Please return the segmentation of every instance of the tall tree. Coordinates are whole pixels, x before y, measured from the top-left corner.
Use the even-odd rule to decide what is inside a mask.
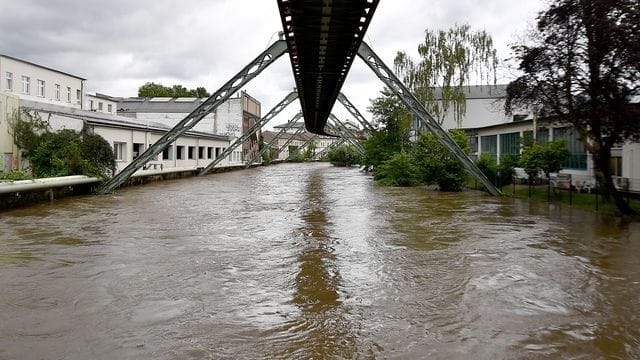
[[[572,124],[575,128],[586,148],[592,155],[597,176],[601,178],[605,198],[613,200],[622,213],[633,213],[614,185],[610,164],[612,147],[625,141],[640,138],[640,112],[638,104],[631,104],[631,99],[640,89],[640,5],[637,0],[556,0],[544,11],[539,14],[537,21],[537,31],[531,45],[518,45],[514,47],[516,59],[523,74],[508,85],[506,108],[508,113],[514,106],[530,106],[541,107],[544,114]]]
[[[469,85],[472,81],[476,84],[495,84],[496,78],[496,69],[498,62],[492,39],[490,35],[484,31],[472,31],[468,24],[455,26],[447,30],[425,31],[425,40],[418,45],[419,60],[414,60],[402,51],[398,52],[394,61],[395,71],[417,98],[441,125],[449,113],[453,112],[453,117],[458,126],[466,111],[466,105],[465,86]]]

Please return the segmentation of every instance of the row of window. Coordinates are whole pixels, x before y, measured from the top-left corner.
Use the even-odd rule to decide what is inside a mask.
[[[175,155],[176,160],[183,160],[187,159],[192,160],[198,159],[199,160],[215,160],[226,149],[222,147],[190,146],[176,146],[176,152],[173,151],[174,146],[172,145],[164,149],[162,156],[162,160],[173,160]],[[121,142],[113,142],[113,148],[114,156],[117,161],[127,161],[127,143]],[[144,143],[133,143],[133,159],[136,159],[145,149]],[[234,152],[231,154],[239,158],[240,152]],[[159,156],[154,159],[158,160]]]
[[[571,153],[571,157],[568,163],[563,165],[564,168],[573,169],[587,169],[586,155],[586,151],[583,145],[576,136],[575,131],[572,127],[566,127],[562,128],[553,128],[553,138],[556,139],[564,138],[566,142],[567,147]],[[500,134],[500,156],[508,155],[517,157],[520,155],[521,143],[520,132],[513,132],[515,133]],[[490,135],[486,136],[481,136],[481,146],[480,153],[489,155],[496,159],[498,152],[498,135]],[[539,128],[537,134],[537,142],[543,144],[549,141],[549,128]],[[478,148],[477,137],[470,137],[470,144],[472,148],[472,152],[477,152]],[[525,131],[523,135],[526,139],[528,137],[533,138],[533,131]]]
[[[93,100],[89,100],[89,110],[96,110],[96,108],[94,108],[94,102]],[[103,111],[103,102],[98,102],[97,110],[101,112]],[[113,105],[111,104],[107,104],[107,112],[112,113],[113,111]]]
[[[21,93],[27,95],[31,95],[31,79],[29,76],[21,75]],[[13,73],[9,72],[5,72],[5,90],[13,92],[14,90],[14,84]],[[44,98],[46,93],[46,81],[37,78],[37,83],[36,96]],[[62,94],[62,90],[60,84],[54,84],[54,99],[61,102]],[[66,87],[66,101],[70,103],[72,100],[72,87]],[[76,99],[81,101],[81,90],[76,88]]]

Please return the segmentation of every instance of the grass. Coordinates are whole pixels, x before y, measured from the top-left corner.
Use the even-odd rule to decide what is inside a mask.
[[[550,194],[548,194],[548,186],[547,188],[547,184],[532,186],[530,197],[528,185],[516,185],[514,190],[514,185],[507,185],[500,188],[504,195],[525,199],[530,198],[539,201],[549,201],[553,203],[588,210],[620,215],[619,211],[614,203],[608,203],[599,195],[596,200],[596,195],[592,193],[580,193],[574,192],[570,194],[568,190],[562,190],[551,188]],[[640,200],[632,198],[629,201],[630,207],[640,214]],[[466,183],[466,187],[477,189],[482,187],[475,180],[469,179]]]

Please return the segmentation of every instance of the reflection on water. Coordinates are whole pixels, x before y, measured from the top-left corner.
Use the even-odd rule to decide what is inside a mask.
[[[475,192],[439,193],[420,188],[400,189],[379,187],[356,169],[337,169],[324,164],[281,165],[129,188],[110,196],[73,198],[1,214],[0,224],[0,359],[45,358],[85,359],[284,358],[553,358],[640,358],[640,224],[567,207],[483,195]]]

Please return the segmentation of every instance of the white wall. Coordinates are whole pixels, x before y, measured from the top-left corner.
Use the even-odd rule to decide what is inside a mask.
[[[461,120],[460,127],[454,119],[453,113],[451,110],[445,118],[442,127],[447,130],[458,128],[474,128],[502,124],[512,122],[513,118],[504,114],[504,99],[492,99],[467,99],[466,114]]]
[[[168,126],[172,128],[189,114],[187,113],[137,113],[136,118],[141,120],[154,122]],[[204,132],[211,134],[217,134],[214,130],[214,123],[215,115],[211,113],[207,115],[190,130]]]
[[[242,135],[243,125],[243,112],[242,103],[240,98],[232,98],[220,105],[215,111],[215,117],[214,132],[215,134],[229,136],[232,142],[233,141]]]
[[[80,109],[82,108],[83,98],[83,80],[78,78],[55,71],[27,63],[0,56],[0,77],[1,81],[0,88],[3,91],[9,92],[23,99],[47,103]],[[22,75],[29,77],[29,94],[22,93]],[[42,97],[38,95],[38,80],[42,80],[45,82],[44,93]],[[7,89],[7,72],[12,73],[12,89]],[[56,84],[60,86],[59,101],[56,97]],[[69,102],[67,93],[69,87],[71,91]],[[80,98],[77,97],[78,89],[80,92]]]
[[[112,114],[115,115],[117,112],[117,107],[118,103],[117,102],[106,99],[89,94],[85,94],[85,104],[84,109],[89,111],[93,111]],[[111,109],[109,112],[109,107]]]

